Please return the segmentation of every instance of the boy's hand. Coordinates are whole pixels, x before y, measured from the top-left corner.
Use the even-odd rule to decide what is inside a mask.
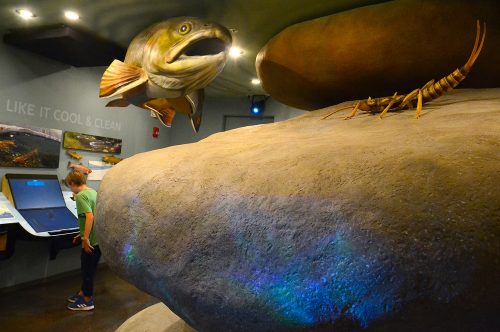
[[[81,237],[79,233],[78,235],[77,235],[73,238],[72,243],[75,245],[79,244],[81,240]]]
[[[93,249],[95,249],[91,246],[90,242],[91,241],[87,238],[83,240],[83,247],[84,251],[88,254],[91,254]]]

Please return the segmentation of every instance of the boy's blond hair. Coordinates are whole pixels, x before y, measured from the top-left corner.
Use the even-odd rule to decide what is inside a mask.
[[[81,186],[85,184],[86,184],[86,179],[83,173],[76,171],[72,171],[66,176],[65,181],[66,185],[70,186],[71,185]]]

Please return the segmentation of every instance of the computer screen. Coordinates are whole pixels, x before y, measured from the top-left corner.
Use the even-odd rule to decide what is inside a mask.
[[[15,205],[18,210],[31,209],[51,208],[58,207],[66,207],[57,176],[53,178],[9,178],[10,188],[14,199]]]
[[[48,209],[34,210],[19,210],[20,213],[30,225],[36,232],[46,232],[78,228],[77,218],[66,208],[46,208]]]

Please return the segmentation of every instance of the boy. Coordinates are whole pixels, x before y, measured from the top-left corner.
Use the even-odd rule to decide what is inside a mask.
[[[90,188],[86,185],[86,180],[83,174],[74,170],[68,174],[65,180],[66,184],[74,194],[77,209],[80,232],[73,240],[74,245],[82,241],[81,263],[82,281],[81,290],[76,294],[68,298],[68,309],[79,311],[86,311],[94,309],[93,293],[94,283],[94,277],[101,254],[93,227],[97,193],[94,189]]]

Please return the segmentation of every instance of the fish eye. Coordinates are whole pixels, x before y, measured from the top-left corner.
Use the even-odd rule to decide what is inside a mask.
[[[179,33],[184,34],[182,35],[189,33],[191,31],[192,27],[190,23],[184,23],[184,25],[183,23],[179,29]]]

